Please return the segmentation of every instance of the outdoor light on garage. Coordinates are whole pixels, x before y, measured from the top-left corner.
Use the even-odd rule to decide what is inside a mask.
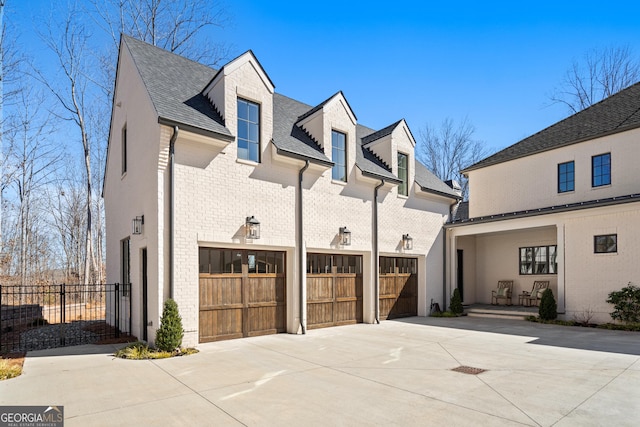
[[[249,217],[246,217],[246,221],[245,225],[246,231],[246,238],[254,240],[260,238],[260,222],[253,216]]]
[[[132,234],[134,235],[138,235],[142,234],[142,232],[144,221],[144,216],[136,216],[132,221]]]
[[[340,227],[339,230],[340,244],[344,246],[348,246],[351,245],[351,232],[348,230],[346,226],[344,227]]]
[[[403,244],[403,248],[406,250],[412,250],[413,248],[413,238],[408,234],[403,234],[402,239]]]

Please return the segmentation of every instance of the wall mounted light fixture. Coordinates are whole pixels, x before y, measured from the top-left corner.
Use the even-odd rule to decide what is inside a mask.
[[[138,235],[142,234],[143,230],[144,220],[144,215],[140,216],[136,216],[132,221],[132,234],[134,235]]]
[[[412,250],[413,248],[413,238],[408,234],[403,234],[402,239],[403,244],[403,248],[406,250]]]
[[[340,227],[339,230],[340,244],[344,246],[348,246],[351,245],[351,232],[348,230],[346,226],[344,227]]]
[[[246,217],[245,227],[246,229],[246,238],[253,240],[260,238],[260,222],[253,216]]]

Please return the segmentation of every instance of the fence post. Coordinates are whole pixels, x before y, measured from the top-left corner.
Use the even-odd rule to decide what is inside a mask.
[[[115,328],[116,338],[119,338],[120,334],[120,307],[119,283],[115,283],[115,288],[114,292],[115,300],[114,307],[115,305]]]
[[[66,291],[64,283],[60,285],[60,293],[61,297],[60,299],[61,303],[60,310],[60,321],[61,319],[60,326],[61,330],[60,341],[61,346],[65,346],[66,342],[65,324],[66,322]]]

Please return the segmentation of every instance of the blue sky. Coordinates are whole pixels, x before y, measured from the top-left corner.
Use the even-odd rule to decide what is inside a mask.
[[[439,125],[447,116],[457,120],[466,117],[476,126],[475,138],[485,142],[492,152],[503,148],[567,116],[566,108],[559,105],[549,106],[548,95],[558,85],[573,59],[579,59],[587,50],[612,46],[629,46],[636,55],[640,55],[640,3],[627,1],[609,2],[581,1],[579,7],[572,2],[484,2],[468,1],[446,2],[417,1],[371,2],[330,0],[317,2],[284,1],[226,0],[234,24],[213,34],[231,44],[236,54],[252,49],[275,84],[277,92],[312,105],[317,104],[339,90],[343,91],[361,124],[378,129],[405,117],[416,137],[426,124]],[[15,16],[4,18],[18,21],[29,42],[30,11],[49,5],[49,1],[7,0],[13,3]]]

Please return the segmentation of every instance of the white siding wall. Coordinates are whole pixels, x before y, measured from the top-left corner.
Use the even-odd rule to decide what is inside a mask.
[[[636,174],[637,170],[637,142],[640,135],[640,128],[626,132],[608,136],[553,150],[469,172],[470,196],[469,215],[473,217],[531,209],[632,194],[640,191]],[[611,152],[611,186],[591,188],[591,156]],[[557,193],[557,165],[569,161],[575,161],[575,191],[566,193]]]
[[[158,142],[161,137],[155,111],[126,49],[122,51],[119,67],[119,75],[129,77],[119,79],[115,95],[105,185],[104,189],[106,232],[106,270],[108,283],[120,282],[120,240],[131,236],[131,269],[133,317],[132,322],[132,333],[142,338],[141,311],[142,307],[141,292],[141,281],[142,275],[140,257],[142,248],[148,247],[149,278],[149,320],[158,319],[161,308],[162,297],[157,290],[164,283],[158,269],[158,254],[162,252],[162,245],[157,230],[162,227],[163,220],[159,215],[158,201],[162,199],[162,189],[158,186],[166,166],[159,158]],[[121,131],[126,122],[127,128],[128,165],[126,174],[122,176],[121,149]],[[140,235],[131,235],[133,217],[144,215],[144,233]],[[150,328],[149,335],[153,336],[154,330]],[[156,320],[153,327],[157,327]]]

